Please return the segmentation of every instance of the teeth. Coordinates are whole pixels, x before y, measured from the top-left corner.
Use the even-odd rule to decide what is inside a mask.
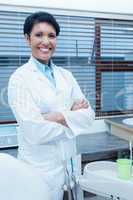
[[[39,49],[43,52],[48,52],[50,50],[45,48],[41,48]]]

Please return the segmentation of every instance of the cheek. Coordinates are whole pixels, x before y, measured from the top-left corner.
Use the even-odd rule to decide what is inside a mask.
[[[52,42],[53,47],[56,48],[57,41],[56,40]]]
[[[39,45],[35,43],[32,43],[31,46],[30,46],[33,51],[37,51],[38,50],[37,46]]]
[[[36,47],[38,45],[39,41],[37,39],[33,38],[31,38],[30,43],[31,48],[32,47]]]

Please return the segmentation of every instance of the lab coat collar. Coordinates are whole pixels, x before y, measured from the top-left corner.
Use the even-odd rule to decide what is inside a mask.
[[[29,60],[28,61],[28,62],[34,71],[38,71],[38,69],[37,65],[40,65],[41,68],[43,66],[45,69],[47,65],[40,63],[37,59],[32,56],[31,56]],[[53,71],[56,66],[51,59],[50,62],[48,65],[51,69],[52,68]]]
[[[47,77],[42,74],[44,73],[41,73],[41,72],[38,68],[36,64],[33,60],[32,56],[31,56],[28,62],[28,66],[29,66],[31,71],[33,72],[37,72],[36,73],[38,80],[43,81],[45,80],[49,86],[53,89],[55,89],[55,87]],[[54,74],[55,80],[56,82],[56,78],[55,74],[56,68],[55,70],[56,66],[51,60],[52,69]]]
[[[53,70],[53,64],[52,59],[51,61],[50,59],[48,64],[44,64],[38,61],[35,57],[31,56],[31,59],[35,64],[40,71],[44,73],[46,72],[46,68],[48,67],[52,72]]]

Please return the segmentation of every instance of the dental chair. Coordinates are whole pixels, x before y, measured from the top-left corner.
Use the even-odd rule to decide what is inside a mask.
[[[3,200],[51,200],[50,196],[50,192],[47,186],[39,175],[36,171],[36,170],[31,167],[28,165],[7,154],[1,153],[0,154],[0,199]]]

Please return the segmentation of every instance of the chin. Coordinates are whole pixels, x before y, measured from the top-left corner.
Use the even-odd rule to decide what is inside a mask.
[[[40,57],[42,58],[38,57],[36,57],[37,60],[42,63],[47,64],[49,60],[49,59],[44,58]]]

